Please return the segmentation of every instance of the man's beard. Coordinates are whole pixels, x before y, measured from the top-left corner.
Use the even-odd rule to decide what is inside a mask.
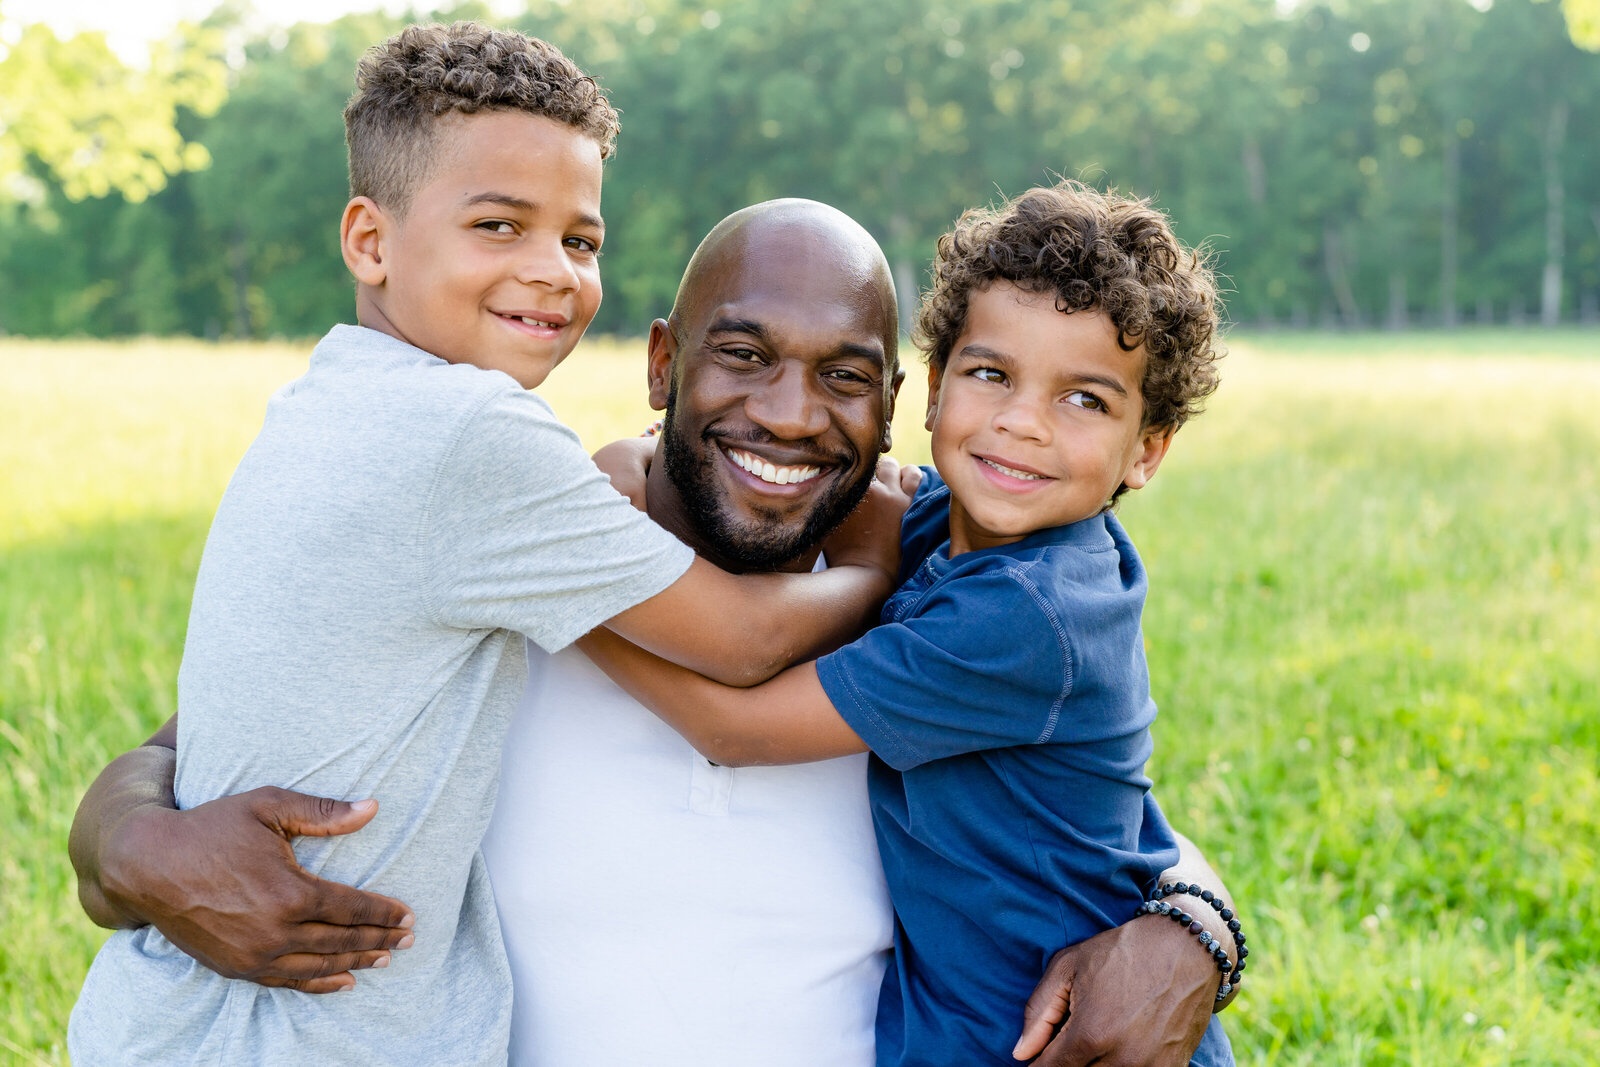
[[[682,509],[699,538],[721,563],[746,571],[772,571],[819,544],[827,535],[840,525],[866,494],[874,474],[874,466],[869,466],[856,481],[825,490],[801,524],[780,523],[776,518],[769,524],[738,522],[720,508],[720,488],[713,469],[721,449],[714,440],[703,439],[697,452],[675,421],[676,387],[670,391],[662,431],[662,455],[666,474],[679,495]],[[857,457],[842,454],[835,458],[839,467],[850,467]],[[739,443],[758,444],[776,438],[763,439]]]

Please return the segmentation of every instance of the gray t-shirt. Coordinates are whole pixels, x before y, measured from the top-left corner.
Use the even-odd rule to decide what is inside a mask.
[[[341,325],[316,346],[308,373],[273,397],[261,432],[241,462],[219,506],[199,569],[178,690],[180,721],[176,793],[181,808],[267,784],[338,798],[376,797],[381,811],[365,829],[346,837],[297,839],[296,854],[316,874],[399,898],[415,909],[417,942],[384,970],[362,972],[354,992],[315,997],[221,978],[197,964],[151,928],[114,933],[95,959],[68,1028],[75,1063],[470,1064],[504,1062],[512,987],[479,846],[494,803],[503,733],[526,679],[523,633],[549,652],[670,585],[688,568],[694,554],[617,494],[545,402],[501,373],[445,362],[379,332]]]

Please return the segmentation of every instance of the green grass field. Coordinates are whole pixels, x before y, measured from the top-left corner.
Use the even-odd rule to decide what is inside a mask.
[[[1252,976],[1226,1020],[1242,1064],[1594,1064],[1600,1035],[1600,887],[1600,457],[1600,334],[1479,331],[1448,335],[1268,335],[1236,338],[1213,409],[1181,433],[1161,476],[1122,508],[1152,574],[1145,628],[1160,717],[1153,776],[1166,809],[1223,870],[1250,926]],[[304,348],[153,342],[107,345],[0,342],[0,1032],[0,1062],[64,1063],[64,1022],[101,933],[78,913],[64,842],[77,799],[98,768],[171,715],[190,587],[212,509],[272,390],[304,367]],[[645,425],[642,346],[593,343],[556,374],[545,393],[592,447]],[[925,461],[919,368],[912,368],[897,425],[897,455]]]

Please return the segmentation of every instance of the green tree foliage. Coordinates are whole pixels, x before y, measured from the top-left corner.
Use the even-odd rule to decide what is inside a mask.
[[[11,29],[0,41],[15,37],[14,44],[0,44],[0,197],[32,161],[38,164],[71,200],[105,196],[114,191],[136,202],[163,188],[170,174],[203,168],[210,160],[204,145],[185,140],[175,125],[179,108],[200,115],[212,114],[223,101],[225,90],[219,35],[187,24],[170,40],[152,47],[147,69],[129,69],[112,53],[101,34],[79,34],[62,41],[45,25],[14,26],[6,23],[0,10],[0,29]]]
[[[808,196],[836,204],[859,219],[885,244],[908,306],[939,234],[960,211],[1062,174],[1151,196],[1172,213],[1185,240],[1210,245],[1231,282],[1229,312],[1236,321],[1344,325],[1600,317],[1600,141],[1600,57],[1592,53],[1596,0],[1301,0],[883,0],[867,6],[844,0],[534,0],[516,25],[558,43],[606,86],[624,115],[618,156],[608,165],[605,330],[634,333],[669,307],[678,273],[699,236],[727,211],[768,196]],[[171,330],[207,335],[313,334],[351,313],[350,288],[336,251],[336,225],[345,194],[340,113],[360,51],[399,26],[385,15],[361,15],[247,41],[227,102],[208,118],[198,102],[179,112],[175,137],[210,150],[210,169],[181,174],[146,203],[74,200],[84,192],[30,149],[49,186],[41,201],[0,208],[0,327],[16,332],[109,334]],[[225,11],[205,31],[238,33]],[[441,17],[484,17],[471,5]]]

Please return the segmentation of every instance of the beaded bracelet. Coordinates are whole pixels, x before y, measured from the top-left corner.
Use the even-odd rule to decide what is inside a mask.
[[[1222,1001],[1241,984],[1249,952],[1240,922],[1219,896],[1194,884],[1179,882],[1160,885],[1136,911],[1135,916],[1156,914],[1168,917],[1199,936],[1200,943],[1212,956],[1223,976],[1215,1000]],[[1217,911],[1234,938],[1237,949],[1237,961],[1233,962],[1215,938],[1196,918],[1161,899],[1172,894],[1186,894],[1198,897]]]

